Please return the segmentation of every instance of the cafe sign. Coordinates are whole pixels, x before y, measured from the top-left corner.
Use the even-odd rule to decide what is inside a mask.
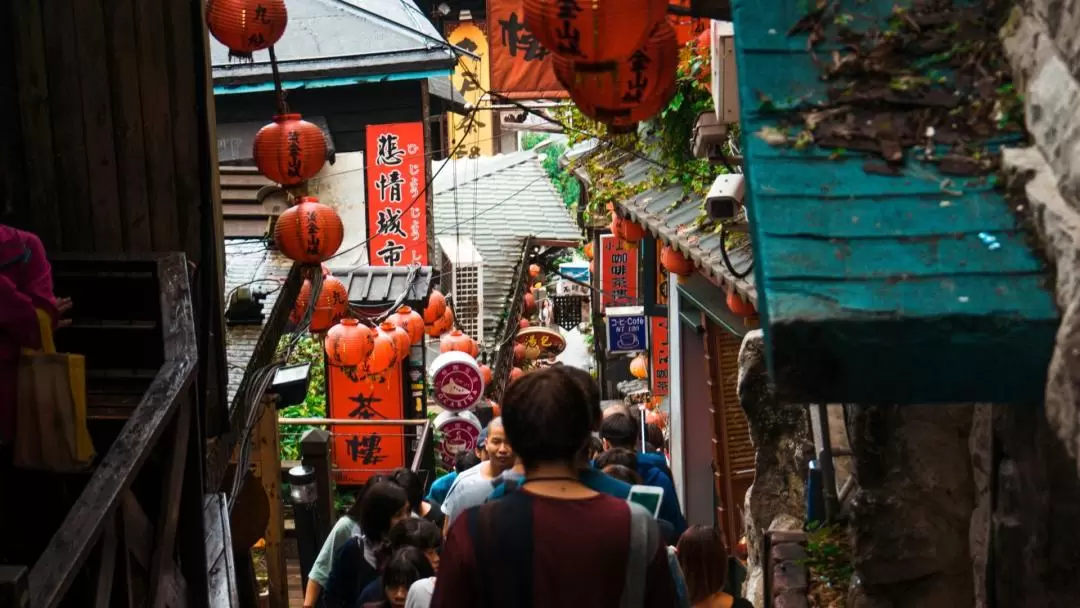
[[[440,354],[432,363],[430,368],[434,400],[444,409],[450,411],[461,411],[471,408],[482,398],[485,386],[482,373],[474,358],[469,354],[457,351]]]
[[[607,330],[607,345],[609,353],[627,353],[648,350],[648,318],[644,314],[642,307],[637,307],[614,307],[608,309],[606,326]]]

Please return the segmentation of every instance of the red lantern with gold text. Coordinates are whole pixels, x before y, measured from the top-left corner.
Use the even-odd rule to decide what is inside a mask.
[[[425,327],[424,321],[420,314],[408,306],[401,306],[397,311],[388,318],[392,323],[404,329],[408,334],[412,344],[420,343],[423,339]]]
[[[661,250],[660,255],[660,261],[664,268],[673,274],[680,276],[688,276],[694,273],[695,269],[695,265],[693,261],[685,256],[680,252],[669,246],[665,245]]]
[[[736,315],[742,317],[749,317],[754,315],[756,311],[753,305],[749,302],[745,302],[734,292],[728,292],[726,299],[726,304],[731,311]]]
[[[490,367],[486,365],[479,365],[480,369],[483,380],[486,385],[490,385],[492,381],[493,377],[492,371]]]
[[[556,76],[567,89],[571,98],[584,114],[600,122],[616,127],[630,127],[657,114],[667,105],[674,93],[679,50],[673,28],[663,21],[653,28],[646,42],[607,71],[583,70],[581,64],[568,56],[553,56],[553,64]]]
[[[298,204],[286,209],[279,217],[275,225],[274,236],[275,244],[282,253],[294,261],[309,264],[319,263],[333,256],[341,246],[344,234],[341,218],[334,209],[321,203],[314,197],[303,197]]]
[[[518,379],[524,375],[524,371],[518,367],[514,367],[511,371],[509,379],[511,383],[512,382]]]
[[[293,308],[290,314],[289,320],[294,326],[301,322],[311,303],[312,286],[310,280],[305,279],[301,287]]]
[[[460,330],[455,330],[441,337],[440,344],[440,352],[444,353],[453,351],[464,352],[472,355],[474,340]]]
[[[433,325],[442,319],[447,308],[446,300],[444,295],[439,290],[433,289],[428,297],[428,301],[423,313],[423,319],[426,325]]]
[[[381,326],[375,331],[373,343],[373,348],[367,362],[366,369],[371,374],[379,374],[389,369],[399,361],[396,348],[395,341],[392,335],[386,331]],[[397,328],[391,324],[391,328]]]
[[[665,18],[668,0],[606,0],[523,0],[523,11],[525,23],[537,41],[556,56],[571,57],[594,70],[607,69],[614,62],[629,56],[643,43],[652,27]]]
[[[353,318],[345,318],[329,329],[324,341],[324,346],[328,363],[335,366],[350,367],[362,365],[370,354],[374,345],[374,333],[372,329],[360,324],[358,320]]]
[[[309,327],[310,331],[316,333],[326,331],[342,319],[349,309],[348,295],[346,288],[342,282],[333,276],[327,276],[323,281],[321,290],[317,298]]]
[[[409,355],[411,344],[411,340],[407,331],[394,323],[389,321],[384,321],[379,328],[393,339],[395,351],[396,361],[399,362],[406,360]]]
[[[260,173],[272,181],[287,187],[302,184],[316,175],[326,162],[327,146],[325,135],[319,127],[302,119],[300,114],[292,113],[274,116],[274,122],[263,127],[254,138],[253,153],[256,165]]]
[[[284,0],[206,0],[206,22],[211,35],[230,50],[230,56],[246,59],[250,59],[253,52],[267,49],[275,44],[282,36],[287,26],[288,16]]]

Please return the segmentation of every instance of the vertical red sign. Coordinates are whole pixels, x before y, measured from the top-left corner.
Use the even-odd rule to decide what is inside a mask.
[[[604,235],[600,237],[601,251],[601,288],[604,306],[629,306],[638,304],[638,253],[636,249],[629,249],[622,240],[612,235]]]
[[[373,266],[402,266],[411,264],[428,265],[427,220],[428,196],[423,124],[419,122],[369,125],[366,131],[365,161],[367,178],[367,212],[369,264]]]
[[[395,425],[333,425],[330,430],[333,436],[332,453],[336,482],[348,485],[361,485],[373,474],[384,473],[404,465],[406,459],[404,427]],[[394,365],[388,372],[370,377],[357,377],[349,369],[336,366],[327,366],[329,415],[332,419],[401,420],[404,413],[404,401],[401,365]]]
[[[651,317],[651,338],[650,343],[652,347],[650,358],[651,389],[654,397],[668,396],[670,387],[669,361],[670,353],[669,342],[668,321],[667,317]]]

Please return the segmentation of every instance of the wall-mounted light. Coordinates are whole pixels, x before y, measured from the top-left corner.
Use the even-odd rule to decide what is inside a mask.
[[[446,2],[442,2],[436,7],[439,14],[445,17],[451,12],[451,8]]]

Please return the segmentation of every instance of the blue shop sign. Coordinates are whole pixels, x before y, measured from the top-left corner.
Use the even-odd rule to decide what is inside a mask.
[[[607,320],[608,353],[622,353],[648,350],[647,332],[648,323],[645,315],[608,315]]]

